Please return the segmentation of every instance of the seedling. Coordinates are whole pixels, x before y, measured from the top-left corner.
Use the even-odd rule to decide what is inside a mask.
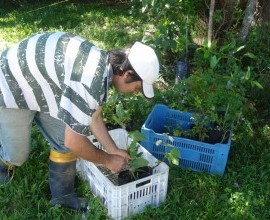
[[[129,160],[130,170],[133,174],[142,167],[148,166],[149,162],[145,159],[142,156],[142,152],[138,152],[139,145],[138,143],[143,140],[145,139],[145,135],[140,132],[136,130],[137,131],[129,132],[129,136],[132,140],[131,144],[129,146],[128,150],[127,150],[131,158],[131,160]]]
[[[173,148],[169,151],[167,151],[165,152],[163,160],[167,159],[170,165],[179,165],[179,163],[180,153],[178,149],[173,145],[172,144],[174,140],[172,136],[170,136],[166,133],[163,135],[165,136],[165,140],[160,140],[156,141],[156,146],[160,146],[162,145],[166,148]]]
[[[135,180],[136,178],[135,172],[136,173],[141,170],[140,169],[140,168],[148,166],[149,162],[144,158],[142,156],[142,152],[138,152],[139,144],[139,142],[145,139],[145,135],[140,132],[137,130],[129,132],[128,133],[128,137],[132,140],[127,150],[127,151],[131,158],[129,161],[129,170],[132,176],[133,176]],[[115,115],[114,113],[112,117],[114,121],[124,129],[126,130],[126,124],[129,120],[130,122],[130,117],[128,113],[124,109],[122,103],[119,103],[116,107]]]

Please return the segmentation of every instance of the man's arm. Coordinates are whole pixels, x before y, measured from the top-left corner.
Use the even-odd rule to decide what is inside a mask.
[[[91,126],[90,126],[92,134],[96,137],[100,144],[105,148],[108,153],[112,154],[116,154],[126,158],[126,159],[130,159],[130,158],[126,151],[122,150],[118,148],[113,140],[109,134],[102,117],[102,108],[103,107],[99,106],[96,112],[92,115],[92,119]]]
[[[77,133],[70,128],[71,127],[66,126],[65,133],[65,146],[68,148],[79,157],[97,164],[102,164],[112,171],[114,172],[118,172],[125,168],[127,165],[127,161],[125,158],[118,155],[113,154],[109,154],[95,147],[88,138]]]

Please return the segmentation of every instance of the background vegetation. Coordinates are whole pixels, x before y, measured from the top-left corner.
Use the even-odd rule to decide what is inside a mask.
[[[156,97],[150,102],[145,100],[141,95],[133,96],[116,95],[113,90],[111,98],[104,108],[104,116],[108,125],[115,126],[113,119],[114,109],[123,104],[129,130],[139,129],[156,103],[163,103],[174,109],[196,112],[216,116],[216,111],[223,111],[229,108],[229,117],[222,120],[234,123],[233,138],[226,171],[223,176],[198,173],[174,167],[170,169],[167,199],[159,208],[147,208],[144,213],[131,217],[131,219],[270,219],[270,151],[269,90],[270,62],[269,17],[267,12],[269,8],[267,1],[258,1],[256,13],[247,38],[243,41],[238,41],[247,1],[227,1],[217,2],[214,13],[213,34],[211,40],[211,46],[207,45],[207,37],[210,1],[178,1],[174,0],[112,1],[55,1],[14,0],[0,2],[0,51],[22,39],[37,32],[52,31],[66,31],[78,34],[104,49],[124,47],[135,41],[143,41],[154,47],[158,52],[161,63],[161,76],[156,85]],[[98,199],[93,197],[86,183],[77,178],[78,193],[90,198],[91,212],[82,214],[57,207],[49,207],[50,194],[48,182],[48,166],[49,146],[34,126],[32,150],[29,160],[21,167],[16,169],[14,178],[8,185],[0,187],[0,219],[107,219],[106,211]],[[189,62],[189,73],[186,79],[175,85],[175,63],[181,59]]]

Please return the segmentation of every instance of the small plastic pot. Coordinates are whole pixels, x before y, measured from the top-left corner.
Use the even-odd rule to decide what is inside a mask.
[[[133,173],[129,170],[125,170],[120,172],[118,176],[118,179],[119,185],[123,185],[127,183],[132,182],[136,180],[144,178],[148,176],[152,175],[153,170],[152,167],[149,166],[145,166],[140,168]]]

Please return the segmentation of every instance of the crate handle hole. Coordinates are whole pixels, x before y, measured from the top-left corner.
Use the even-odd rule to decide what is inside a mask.
[[[140,183],[136,184],[136,188],[143,186],[151,182],[151,180],[148,180],[144,181]]]

